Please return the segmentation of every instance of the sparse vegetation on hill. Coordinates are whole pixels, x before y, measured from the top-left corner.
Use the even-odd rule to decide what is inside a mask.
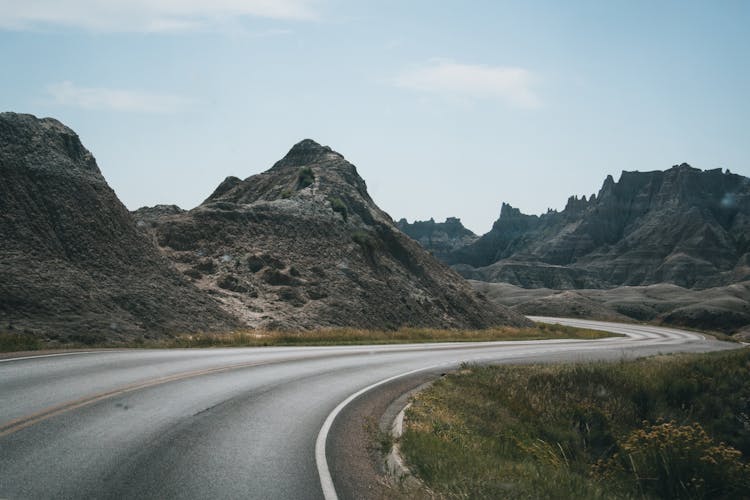
[[[407,429],[402,439],[402,448],[412,469],[436,494],[449,498],[746,498],[750,497],[750,349],[708,354],[664,356],[630,362],[557,365],[469,367],[443,378],[417,397],[407,416]]]

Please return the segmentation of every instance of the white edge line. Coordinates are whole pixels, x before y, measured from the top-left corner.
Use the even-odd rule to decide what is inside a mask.
[[[85,354],[90,354],[100,352],[114,352],[116,351],[111,351],[81,351],[66,353],[57,353],[53,354],[39,355],[20,357],[8,358],[4,359],[0,359],[0,363],[14,361],[33,359],[42,358],[63,356],[67,356]]]
[[[422,371],[424,371],[442,366],[444,364],[438,364],[409,371],[392,376],[372,384],[352,394],[340,403],[327,417],[322,426],[316,439],[315,452],[316,463],[325,500],[338,500],[338,498],[328,465],[326,454],[326,444],[328,435],[334,421],[338,415],[348,404],[359,396],[379,386],[401,377],[407,376]]]
[[[325,500],[338,500],[338,498],[328,465],[326,455],[326,444],[328,435],[334,420],[343,409],[352,401],[359,396],[379,386],[401,377],[445,365],[447,363],[443,363],[409,371],[386,378],[370,385],[352,394],[340,403],[327,417],[322,426],[316,439],[315,452],[316,463]],[[693,332],[687,332],[680,330],[676,331],[680,333],[688,333],[688,339],[692,336],[693,341],[697,337],[707,341],[706,336]],[[668,332],[658,331],[655,334],[660,337]],[[625,333],[629,340],[633,340],[633,335]],[[605,331],[613,331],[607,329],[600,325],[599,328]],[[660,330],[675,330],[661,327]],[[556,320],[562,319],[563,321],[568,318],[553,318]],[[553,321],[563,324],[565,324],[559,321]]]

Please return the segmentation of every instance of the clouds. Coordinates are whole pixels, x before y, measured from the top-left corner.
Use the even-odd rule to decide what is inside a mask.
[[[537,108],[541,106],[541,100],[531,87],[534,82],[534,75],[524,68],[516,67],[463,64],[445,61],[437,61],[403,72],[394,81],[396,86],[421,92],[462,98],[479,99],[498,99],[511,106],[522,108]]]
[[[50,26],[76,28],[104,32],[180,32],[206,28],[228,19],[243,17],[257,17],[281,20],[310,20],[318,17],[313,5],[315,0],[104,0],[0,0],[0,29],[24,30]]]
[[[57,104],[90,110],[150,113],[171,113],[180,111],[186,108],[190,101],[179,96],[164,94],[158,94],[128,90],[90,87],[80,87],[69,81],[48,85],[47,91]]]

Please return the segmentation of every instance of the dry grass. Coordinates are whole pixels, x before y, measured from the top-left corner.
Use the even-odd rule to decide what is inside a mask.
[[[335,345],[384,344],[442,342],[470,342],[536,340],[555,339],[595,339],[614,336],[610,333],[556,325],[539,324],[530,328],[516,328],[508,327],[478,330],[446,330],[422,328],[405,328],[394,330],[372,330],[341,328],[291,332],[281,331],[246,331],[223,334],[204,334],[182,335],[173,338],[142,344],[149,347],[213,347]]]
[[[449,498],[750,498],[750,349],[708,354],[663,356],[634,362],[523,366],[469,367],[441,379],[417,398],[407,415],[407,429],[402,439],[402,448],[411,466],[433,491]]]
[[[23,333],[0,333],[0,352],[26,351],[39,350],[44,347],[43,343],[37,338],[31,335]]]
[[[473,342],[560,339],[579,339],[586,340],[617,336],[611,333],[556,325],[539,324],[530,328],[514,328],[508,327],[478,330],[446,330],[423,328],[405,328],[394,330],[371,330],[344,328],[303,331],[269,331],[253,330],[224,333],[208,333],[184,334],[156,339],[138,338],[130,341],[108,342],[103,335],[93,335],[80,342],[46,343],[30,334],[0,333],[0,352],[7,352],[46,349],[60,349],[102,347],[167,348],[245,347],[355,345],[442,342]]]

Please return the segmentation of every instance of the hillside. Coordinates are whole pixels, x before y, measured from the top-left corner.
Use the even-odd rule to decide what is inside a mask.
[[[239,322],[221,309],[217,301],[197,290],[167,261],[137,228],[130,214],[106,183],[92,154],[84,148],[76,134],[56,120],[12,113],[0,113],[0,331],[27,332],[46,339],[89,343],[109,340],[131,340],[138,337],[208,330],[224,330],[237,326]]]
[[[174,207],[144,208],[133,213],[139,225],[150,232],[162,251],[200,289],[221,301],[226,308],[251,327],[278,329],[304,329],[345,326],[368,328],[393,328],[401,326],[422,326],[442,328],[480,328],[500,324],[527,325],[527,319],[474,293],[467,282],[398,230],[391,218],[375,205],[355,167],[338,153],[311,140],[303,140],[269,170],[243,180],[228,176],[200,206],[185,212]]]

